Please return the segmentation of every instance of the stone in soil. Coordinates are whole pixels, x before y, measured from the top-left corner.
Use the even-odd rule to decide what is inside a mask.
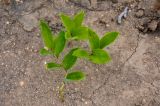
[[[20,18],[19,21],[23,26],[24,30],[28,31],[32,31],[33,29],[37,27],[38,21],[35,15],[31,14],[27,15],[25,15]]]
[[[138,18],[140,18],[144,16],[144,10],[143,9],[139,9],[136,13],[135,16]]]
[[[152,20],[148,25],[149,30],[154,31],[156,30],[158,25],[158,21],[154,20]]]

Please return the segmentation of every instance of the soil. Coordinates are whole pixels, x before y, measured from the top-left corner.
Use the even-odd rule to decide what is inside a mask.
[[[7,1],[7,4],[2,3],[3,0],[1,0],[0,5],[0,106],[160,106],[160,11],[154,9],[154,0],[90,0],[84,0],[80,2],[80,0],[17,0]],[[57,91],[64,74],[61,70],[57,71],[51,72],[45,70],[44,65],[44,61],[50,61],[52,57],[43,57],[39,55],[39,49],[43,47],[43,46],[38,25],[39,19],[43,18],[47,20],[52,28],[53,32],[58,32],[62,27],[58,14],[61,12],[72,15],[81,9],[86,12],[86,16],[84,24],[93,28],[100,35],[102,35],[109,31],[119,31],[120,35],[117,41],[106,49],[109,51],[112,57],[112,61],[108,64],[104,65],[96,65],[84,60],[79,60],[73,69],[78,69],[85,70],[87,77],[85,81],[75,83],[71,83],[66,86],[65,96],[65,100],[62,104],[58,97]],[[127,17],[123,19],[121,24],[117,24],[117,17],[123,10],[127,5],[129,8]],[[80,45],[85,47],[87,44],[81,41]]]

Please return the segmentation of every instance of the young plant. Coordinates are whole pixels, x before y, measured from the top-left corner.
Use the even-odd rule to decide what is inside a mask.
[[[79,70],[73,70],[72,68],[76,62],[78,58],[82,58],[92,62],[92,63],[99,64],[103,64],[108,63],[111,59],[110,55],[109,54],[104,48],[114,42],[118,35],[118,32],[109,32],[105,34],[102,38],[99,38],[99,37],[96,32],[95,32],[91,29],[83,25],[82,23],[85,15],[83,11],[79,11],[75,16],[71,17],[67,15],[63,14],[60,15],[61,20],[65,28],[65,29],[60,31],[56,36],[56,34],[52,34],[52,32],[48,24],[43,20],[40,21],[40,29],[42,37],[44,44],[45,47],[40,50],[40,54],[44,56],[48,55],[52,55],[59,59],[59,56],[63,51],[67,42],[70,42],[70,40],[84,40],[89,42],[89,46],[90,48],[88,51],[81,48],[82,47],[73,48],[64,56],[63,60],[59,63],[53,62],[49,62],[45,64],[46,68],[50,70],[55,70],[55,68],[59,68],[63,69],[66,73],[63,81],[61,86],[59,90],[60,97],[63,101],[64,99],[64,89],[65,85],[69,82],[76,81],[80,81],[85,79],[85,75],[83,71]]]

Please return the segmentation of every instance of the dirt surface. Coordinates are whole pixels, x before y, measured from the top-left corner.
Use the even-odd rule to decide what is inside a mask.
[[[87,0],[83,0],[83,2],[76,0],[19,0],[15,1],[13,0],[8,4],[0,3],[0,106],[160,106],[160,27],[160,16],[158,10],[154,10],[153,8],[154,0],[97,0],[99,1],[94,0],[91,2]],[[40,18],[45,18],[49,23],[54,33],[58,31],[62,28],[58,15],[61,11],[71,15],[82,9],[86,12],[85,24],[91,27],[101,35],[108,31],[120,31],[120,36],[116,42],[106,49],[109,51],[113,59],[109,64],[103,65],[96,65],[80,59],[74,68],[77,69],[85,70],[87,75],[86,80],[79,83],[68,84],[66,88],[65,101],[63,104],[59,99],[56,91],[58,86],[62,80],[64,73],[60,71],[50,72],[46,71],[44,67],[44,62],[52,59],[49,57],[43,57],[38,54],[39,49],[43,47],[43,46],[38,27],[38,22]],[[117,18],[127,5],[129,8],[127,19],[123,19],[121,24],[117,24]],[[81,45],[85,47],[86,43],[81,42]]]

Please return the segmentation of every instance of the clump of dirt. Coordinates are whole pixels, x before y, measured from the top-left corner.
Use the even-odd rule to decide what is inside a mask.
[[[154,0],[156,1],[150,1],[149,4],[151,5],[147,5],[143,2],[140,2],[136,11],[135,16],[137,19],[138,20],[136,26],[140,32],[146,33],[151,32],[159,32],[160,30],[160,11],[158,7],[159,6],[160,6],[159,2],[160,3],[158,0]]]
[[[151,32],[153,32],[160,31],[160,14],[157,12],[151,12],[151,14],[143,13],[146,11],[139,9],[141,10],[138,10],[135,16],[138,18],[137,25],[136,26],[139,30],[140,31],[144,33]],[[156,13],[158,14],[155,14]]]

